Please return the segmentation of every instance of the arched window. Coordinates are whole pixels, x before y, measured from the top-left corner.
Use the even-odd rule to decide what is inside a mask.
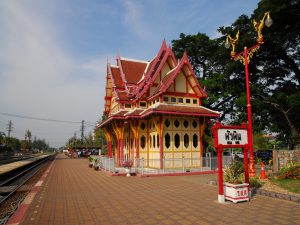
[[[194,148],[197,148],[198,144],[198,136],[199,135],[195,134],[193,136],[193,144]]]
[[[180,123],[177,119],[174,121],[174,125],[177,129],[179,127]]]
[[[144,149],[146,145],[146,138],[143,134],[140,139],[141,144],[141,148]]]
[[[156,146],[155,141],[155,135],[153,135],[153,148],[157,147]]]
[[[159,147],[160,144],[159,139],[159,135],[157,133],[157,146]]]
[[[165,121],[165,126],[168,128],[170,126],[170,122],[167,118]]]
[[[152,136],[149,137],[150,144],[150,148],[152,148]]]
[[[174,137],[174,139],[175,143],[174,143],[176,148],[179,148],[180,144],[180,135],[176,133]]]
[[[170,146],[170,135],[167,133],[165,136],[165,145],[168,149]]]
[[[188,148],[189,146],[189,136],[190,135],[186,134],[184,136],[184,144],[185,148]]]

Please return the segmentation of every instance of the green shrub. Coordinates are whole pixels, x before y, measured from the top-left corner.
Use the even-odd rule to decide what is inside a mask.
[[[242,183],[244,182],[243,178],[244,168],[242,163],[235,160],[232,163],[232,164],[225,166],[223,170],[224,174],[224,181],[233,184],[237,184]]]
[[[288,164],[287,167],[282,168],[280,171],[280,175],[277,177],[280,179],[300,179],[300,164],[298,163],[292,162]]]
[[[257,177],[252,177],[254,178],[250,178],[249,183],[250,187],[253,187],[258,188],[262,187],[263,183],[261,183]]]
[[[88,157],[89,162],[93,162],[93,157],[91,156]]]

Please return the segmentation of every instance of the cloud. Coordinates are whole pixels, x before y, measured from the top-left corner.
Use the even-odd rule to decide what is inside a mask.
[[[22,115],[46,118],[51,118],[63,120],[81,121],[83,119],[94,123],[98,116],[102,113],[104,104],[103,99],[105,82],[105,72],[106,58],[99,56],[92,58],[76,59],[66,53],[62,43],[59,42],[59,32],[47,17],[42,15],[38,14],[38,10],[31,5],[21,1],[2,1],[0,4],[0,35],[2,40],[0,43],[0,81],[1,85],[0,92],[0,99],[1,111]],[[46,124],[39,121],[18,120],[13,118],[5,118],[1,117],[1,121],[12,119],[15,123],[15,132],[17,132],[19,138],[23,138],[23,134],[22,130],[30,129],[33,134],[41,138],[46,138],[52,144],[56,146],[64,144],[77,127],[58,124]],[[47,136],[47,133],[54,133],[58,130],[63,131],[66,135],[58,136]],[[5,131],[5,122],[0,128],[1,130]],[[39,135],[46,135],[42,137]]]
[[[147,25],[142,16],[144,11],[144,7],[141,5],[139,1],[129,0],[123,0],[122,3],[125,10],[123,10],[123,14],[122,16],[124,25],[135,34],[137,35],[141,38],[145,40],[153,40],[153,34],[152,34],[150,29]]]

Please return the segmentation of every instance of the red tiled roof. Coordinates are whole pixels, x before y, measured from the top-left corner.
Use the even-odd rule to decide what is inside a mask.
[[[124,117],[124,116],[128,111],[123,110],[118,112],[117,113],[112,115],[114,117]]]
[[[128,59],[125,60],[121,58],[121,64],[123,72],[125,76],[125,80],[129,83],[131,83],[136,84],[141,78],[143,74],[148,63],[144,62],[134,61],[132,61]]]
[[[114,83],[117,88],[124,88],[124,83],[121,76],[120,72],[120,68],[115,67],[111,67],[112,75],[112,76]]]
[[[219,117],[219,113],[201,106],[197,106],[193,107],[189,106],[167,105],[161,104],[158,107],[154,108],[149,108],[145,111],[143,112],[141,116],[144,117],[151,114],[156,113],[166,114],[185,115],[205,116],[218,117]]]
[[[139,117],[140,116],[140,112],[141,113],[145,110],[141,109],[135,109],[134,111],[130,112],[129,111],[126,115],[126,117]]]
[[[120,101],[121,100],[128,100],[128,96],[126,92],[122,91],[116,91],[117,95]]]

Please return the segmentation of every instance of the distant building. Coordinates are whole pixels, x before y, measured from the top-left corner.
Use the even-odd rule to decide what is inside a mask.
[[[194,73],[186,53],[185,52],[180,62],[176,59],[171,48],[166,46],[165,40],[157,55],[150,62],[123,58],[118,55],[116,65],[107,64],[105,107],[105,112],[108,118],[97,126],[103,129],[108,145],[108,157],[114,157],[117,164],[121,164],[126,159],[132,160],[135,158],[148,160],[148,167],[162,168],[164,163],[172,158],[173,162],[163,167],[171,167],[181,166],[181,160],[177,161],[173,160],[182,158],[189,159],[190,166],[200,167],[203,148],[202,143],[203,132],[207,122],[212,117],[219,117],[219,113],[202,106],[202,100],[207,97],[205,90],[200,86]]]

